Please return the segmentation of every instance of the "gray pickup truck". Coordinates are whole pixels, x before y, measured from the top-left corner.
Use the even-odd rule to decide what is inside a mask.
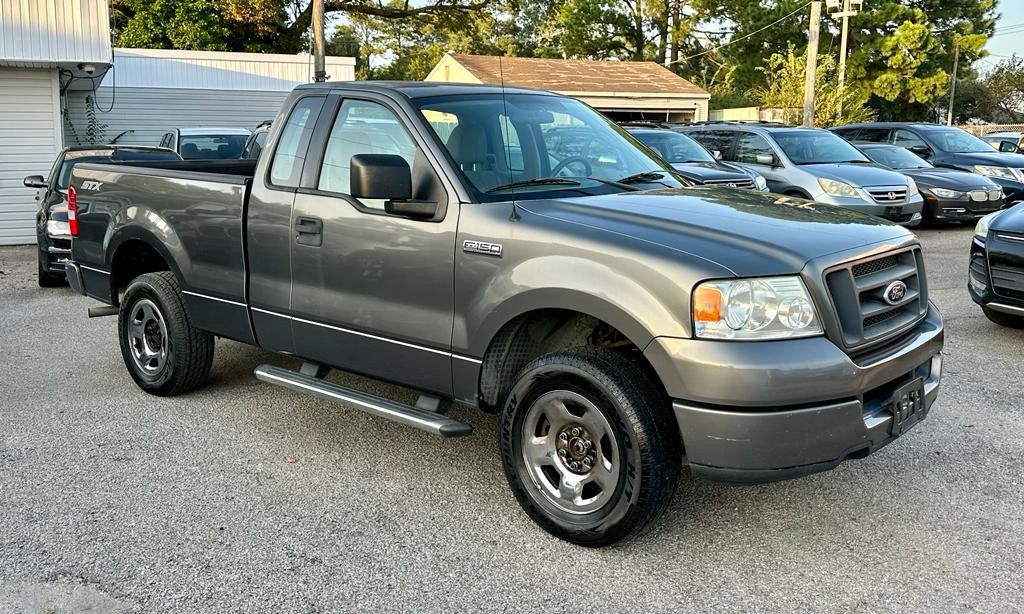
[[[355,82],[300,86],[286,100],[258,160],[159,162],[76,166],[68,199],[74,246],[68,276],[73,288],[110,306],[91,309],[93,315],[117,315],[121,350],[128,372],[142,389],[156,395],[179,395],[204,383],[219,336],[300,358],[300,369],[258,365],[256,378],[447,437],[468,435],[472,428],[445,411],[452,400],[498,414],[501,461],[513,493],[530,517],[554,536],[595,547],[636,534],[667,507],[685,462],[694,474],[727,481],[766,482],[824,470],[879,449],[924,418],[936,397],[941,373],[942,320],[929,298],[921,248],[913,233],[879,218],[798,199],[728,188],[694,187],[622,130],[579,101],[533,90],[444,84]],[[330,368],[354,372],[419,391],[416,404],[405,404],[340,385],[327,377]]]

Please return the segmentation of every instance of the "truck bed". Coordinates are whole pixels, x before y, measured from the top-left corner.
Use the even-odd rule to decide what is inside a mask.
[[[76,190],[79,213],[79,233],[73,243],[73,258],[81,267],[84,288],[88,294],[109,304],[116,304],[116,290],[128,280],[111,279],[114,260],[133,256],[133,240],[143,239],[167,253],[158,254],[175,269],[180,278],[187,308],[197,327],[245,342],[253,338],[246,308],[245,244],[244,214],[256,160],[191,160],[186,161],[149,161],[116,165],[80,164],[73,170],[72,183]]]

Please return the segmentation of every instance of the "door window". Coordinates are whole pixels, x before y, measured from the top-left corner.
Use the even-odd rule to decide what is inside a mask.
[[[321,97],[306,97],[296,103],[281,133],[273,158],[270,171],[270,181],[273,185],[293,188],[299,185],[302,169],[312,132],[325,99]]]
[[[317,186],[320,190],[342,194],[350,194],[350,169],[352,156],[362,154],[388,154],[402,156],[412,169],[416,155],[416,146],[397,117],[384,106],[373,102],[357,100],[345,100],[341,107],[331,131],[327,144]],[[384,200],[356,199],[366,207],[384,210]]]
[[[734,135],[731,131],[694,131],[684,133],[691,137],[710,151],[719,151],[723,159],[732,160],[731,147]]]
[[[898,146],[910,149],[917,146],[927,146],[924,140],[919,137],[915,134],[909,131],[900,129],[895,131],[893,143]]]
[[[871,142],[882,143],[887,142],[889,137],[890,131],[888,128],[863,128],[855,139],[847,139],[850,140],[854,140]]]
[[[735,155],[735,162],[758,164],[763,164],[763,162],[758,162],[757,157],[765,155],[774,157],[774,151],[765,139],[759,135],[751,133],[742,133],[737,139]]]

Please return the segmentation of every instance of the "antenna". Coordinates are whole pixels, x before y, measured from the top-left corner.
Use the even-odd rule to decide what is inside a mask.
[[[502,148],[504,151],[504,156],[509,176],[509,184],[514,181],[512,176],[510,151],[507,145],[511,126],[511,121],[508,112],[508,108],[503,69],[502,55],[498,55],[500,87],[505,120],[501,125]],[[512,192],[513,199],[512,202],[512,213],[510,219],[512,221],[520,220],[515,199],[515,190],[513,187]]]

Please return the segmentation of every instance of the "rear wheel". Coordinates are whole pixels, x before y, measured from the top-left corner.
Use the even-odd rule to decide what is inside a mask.
[[[997,311],[987,307],[982,307],[984,313],[989,320],[998,325],[1011,328],[1024,328],[1024,316],[1017,316]]]
[[[520,505],[537,524],[559,538],[585,546],[604,546],[638,534],[667,508],[679,478],[681,458],[678,430],[663,397],[639,369],[619,355],[604,351],[579,350],[548,354],[526,366],[506,399],[500,418],[500,447],[506,477]]]
[[[213,363],[214,343],[213,336],[192,326],[185,311],[177,281],[171,272],[157,272],[138,276],[127,288],[119,310],[119,332],[122,357],[129,372],[138,386],[147,392],[160,396],[172,396],[192,390],[204,382]]]

